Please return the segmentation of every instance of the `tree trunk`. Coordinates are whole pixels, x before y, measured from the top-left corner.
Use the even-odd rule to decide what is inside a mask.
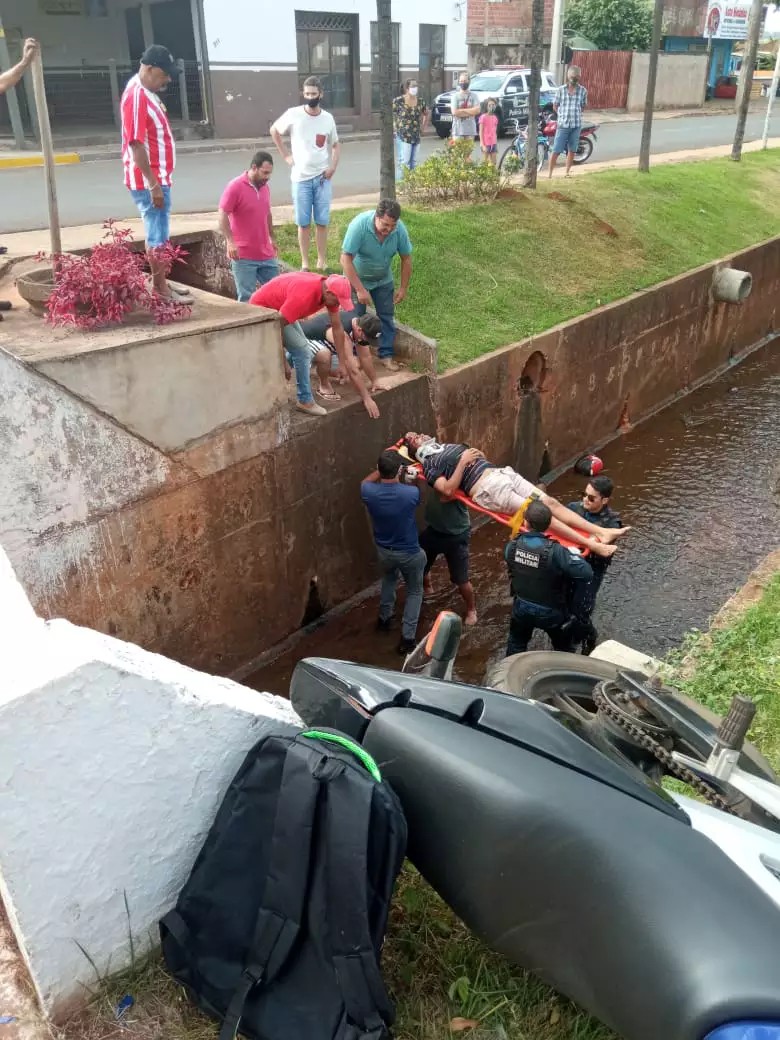
[[[659,53],[664,9],[664,0],[655,0],[652,36],[649,56],[648,77],[638,169],[641,172],[649,172],[650,162],[650,148],[656,85]]]
[[[541,79],[541,67],[543,59],[544,7],[544,0],[532,0],[532,30],[530,52],[530,64],[531,72],[529,84],[528,131],[526,147],[526,157],[524,187],[536,189],[538,169],[537,127],[538,123]]]
[[[738,103],[738,114],[732,150],[730,158],[734,161],[740,161],[747,117],[751,94],[753,78],[758,48],[763,6],[762,0],[753,0],[750,13],[748,36],[743,56],[743,75],[741,79],[741,92]]]
[[[391,0],[377,0],[377,26],[380,118],[380,199],[396,199],[394,142],[392,106],[393,98],[392,61],[393,44],[392,31]]]

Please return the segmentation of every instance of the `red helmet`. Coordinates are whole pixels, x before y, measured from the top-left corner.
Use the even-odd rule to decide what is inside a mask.
[[[583,476],[590,477],[596,476],[602,472],[604,468],[603,461],[598,457],[592,454],[588,454],[578,459],[574,466],[575,472]]]

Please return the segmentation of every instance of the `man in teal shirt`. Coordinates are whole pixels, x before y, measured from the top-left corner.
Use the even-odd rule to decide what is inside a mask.
[[[378,355],[380,362],[392,372],[399,368],[393,357],[395,335],[394,306],[406,297],[412,270],[412,247],[408,233],[400,218],[401,207],[395,200],[384,199],[379,202],[375,211],[367,211],[354,218],[347,228],[342,247],[341,265],[357,296],[359,314],[364,314],[368,305],[372,300],[381,325]],[[400,287],[395,291],[392,268],[392,259],[397,254],[401,255]]]

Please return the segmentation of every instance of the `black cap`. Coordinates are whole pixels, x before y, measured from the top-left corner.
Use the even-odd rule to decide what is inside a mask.
[[[140,60],[141,64],[159,68],[169,76],[173,77],[175,70],[175,64],[173,56],[165,46],[153,44],[148,47],[142,55]]]

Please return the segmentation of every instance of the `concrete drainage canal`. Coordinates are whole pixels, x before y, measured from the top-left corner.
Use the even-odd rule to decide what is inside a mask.
[[[776,339],[710,384],[700,388],[606,445],[599,453],[616,485],[613,505],[634,529],[618,554],[601,591],[594,619],[601,638],[614,638],[653,654],[665,654],[691,628],[701,627],[768,552],[777,547],[780,504],[780,353]],[[304,656],[329,656],[398,669],[397,634],[376,634],[372,628],[378,599],[375,594],[360,605],[301,634],[288,650],[244,680],[254,687],[285,695],[295,663]],[[479,683],[490,665],[503,655],[510,605],[502,551],[505,532],[492,522],[477,529],[472,537],[472,577],[478,597],[479,624],[462,641],[456,674],[462,681]],[[424,604],[419,631],[426,631],[439,609],[461,607],[441,561],[434,573],[435,596]],[[548,489],[565,503],[578,498],[587,482],[569,471],[551,482]],[[531,432],[538,385],[519,388],[523,396],[518,421]],[[543,445],[535,444],[536,458],[542,458]],[[538,649],[546,645],[537,633]]]

